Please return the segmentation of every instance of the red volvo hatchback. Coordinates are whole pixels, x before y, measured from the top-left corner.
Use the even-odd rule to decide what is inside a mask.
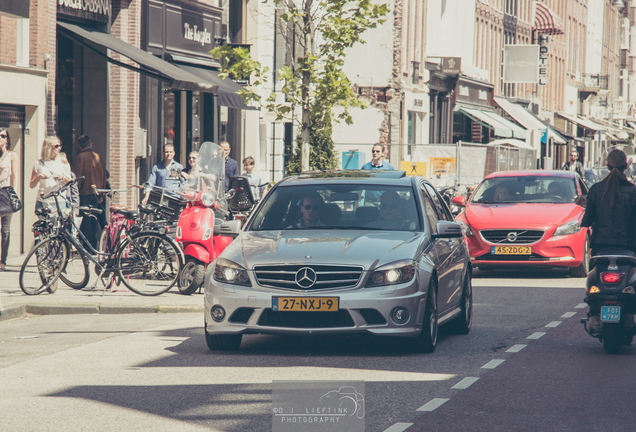
[[[477,188],[466,204],[463,197],[454,197],[453,204],[466,207],[455,219],[465,228],[472,264],[481,269],[500,267],[569,267],[571,276],[586,277],[590,251],[588,230],[579,226],[584,212],[582,197],[587,195],[588,189],[584,182],[574,173],[567,171],[547,171],[537,170],[499,172],[488,175]]]

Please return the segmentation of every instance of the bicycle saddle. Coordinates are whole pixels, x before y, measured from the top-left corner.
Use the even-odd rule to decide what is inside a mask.
[[[134,220],[138,218],[139,218],[139,212],[137,211],[125,209],[119,209],[115,211],[116,214],[120,214],[124,216],[126,219],[130,220]]]

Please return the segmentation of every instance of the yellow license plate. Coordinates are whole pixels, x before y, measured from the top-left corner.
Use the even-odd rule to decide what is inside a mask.
[[[339,297],[272,297],[272,310],[277,311],[338,311],[339,307]]]
[[[491,246],[491,254],[500,255],[532,255],[532,250],[531,246]]]

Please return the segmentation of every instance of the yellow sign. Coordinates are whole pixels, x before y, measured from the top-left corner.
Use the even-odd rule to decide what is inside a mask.
[[[456,158],[430,158],[431,167],[432,175],[445,175],[454,174],[455,172]]]
[[[425,177],[427,170],[427,162],[419,162],[401,161],[400,170],[406,171],[407,176],[417,175]]]

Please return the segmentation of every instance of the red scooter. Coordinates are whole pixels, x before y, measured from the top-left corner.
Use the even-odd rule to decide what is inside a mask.
[[[178,288],[182,294],[189,295],[193,293],[202,286],[206,267],[232,242],[233,237],[221,235],[221,227],[228,212],[226,202],[224,174],[225,166],[225,156],[221,147],[211,142],[204,142],[201,146],[195,160],[191,160],[192,169],[186,174],[187,178],[181,187],[180,196],[189,201],[179,219],[176,231],[176,241],[180,243],[185,257],[185,263],[179,275],[178,282]],[[229,222],[239,224],[238,220]],[[227,196],[233,196],[232,190]]]

